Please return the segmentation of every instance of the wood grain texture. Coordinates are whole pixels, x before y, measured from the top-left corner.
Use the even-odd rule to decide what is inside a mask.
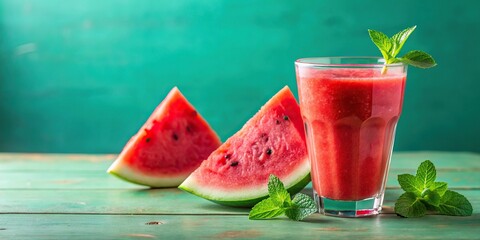
[[[248,220],[247,216],[188,216],[156,215],[152,216],[100,215],[32,215],[2,215],[0,237],[6,239],[46,239],[50,240],[63,239],[222,239],[365,239],[478,239],[480,232],[480,214],[469,217],[428,216],[420,219],[403,219],[393,215],[384,215],[376,217],[357,219],[349,219],[326,217],[316,213],[302,222],[296,222],[282,218],[274,220]]]
[[[105,173],[105,167],[96,172],[92,171],[65,171],[58,169],[47,170],[43,172],[0,172],[1,176],[0,181],[0,189],[68,189],[128,189],[137,190],[148,189],[148,187],[134,184],[127,182]],[[439,169],[437,181],[443,181],[448,182],[450,187],[458,189],[473,189],[476,183],[480,182],[480,169],[472,170],[471,168],[464,172],[459,169]],[[387,185],[388,188],[400,188],[396,177],[400,174],[407,173],[415,174],[415,170],[391,169],[388,176]],[[466,176],[465,172],[469,172]]]
[[[45,171],[52,171],[56,169],[62,169],[62,171],[92,171],[97,172],[107,167],[115,160],[116,154],[54,154],[24,153],[0,153],[0,172],[12,172],[19,171],[23,172],[36,171],[42,172]],[[439,171],[443,169],[450,171],[477,171],[480,167],[480,154],[472,152],[457,152],[435,151],[420,151],[410,152],[406,151],[402,152],[393,152],[391,164],[391,169],[403,169],[407,171],[414,171],[421,162],[425,160],[430,160],[434,162]],[[62,164],[53,168],[51,164],[61,162]]]
[[[27,154],[1,153],[0,158],[0,173],[2,177],[0,181],[0,189],[116,189],[146,189],[146,187],[136,185],[123,181],[105,173],[106,170],[116,157],[112,154],[103,155],[69,154]],[[396,152],[393,156],[386,187],[393,188],[398,188],[397,175],[405,173],[415,174],[416,167],[424,160],[430,159],[435,163],[438,173],[438,180],[448,182],[452,188],[470,189],[480,182],[480,154],[464,152],[457,153],[445,152]]]
[[[152,189],[134,185],[108,175],[105,170],[114,159],[114,155],[15,154],[0,153],[0,239],[187,239],[284,239],[288,238],[313,239],[477,239],[480,234],[480,154],[468,153],[434,152],[406,152],[395,153],[391,167],[390,178],[385,197],[383,213],[378,216],[359,219],[351,219],[327,217],[315,213],[303,222],[296,222],[281,218],[273,220],[248,221],[248,209],[224,207],[184,192],[176,188]],[[418,164],[425,159],[431,159],[437,167],[437,179],[443,181],[447,181],[457,191],[463,194],[470,200],[474,209],[473,216],[467,217],[428,216],[418,219],[406,219],[395,216],[393,209],[394,202],[402,192],[394,181],[397,174],[407,171],[413,174]],[[301,192],[312,195],[311,185]]]
[[[248,209],[225,207],[173,188],[173,189],[120,190],[111,189],[109,190],[81,190],[77,189],[69,190],[0,190],[0,213],[28,213],[69,214],[129,214],[133,215],[152,214],[201,214],[210,215],[223,214],[228,215],[233,214],[248,215]],[[387,189],[384,202],[384,206],[388,209],[385,213],[392,213],[392,209],[397,198],[401,195],[402,191],[397,189]],[[467,197],[474,206],[480,206],[480,190],[456,190]],[[305,188],[302,193],[312,196],[312,188]],[[480,213],[479,207],[474,209],[474,213]]]

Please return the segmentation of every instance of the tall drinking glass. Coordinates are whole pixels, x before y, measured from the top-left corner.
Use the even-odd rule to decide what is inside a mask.
[[[407,70],[407,66],[402,63],[385,65],[383,59],[371,57],[324,57],[299,59],[295,62],[301,112],[305,125],[307,140],[307,147],[312,169],[311,173],[315,199],[322,214],[346,217],[357,217],[377,214],[381,211],[389,165],[393,148],[396,126],[401,113]]]

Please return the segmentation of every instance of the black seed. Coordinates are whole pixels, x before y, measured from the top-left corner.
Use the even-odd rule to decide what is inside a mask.
[[[146,140],[145,140],[147,143],[150,142],[151,139],[150,138],[146,138]]]
[[[225,157],[225,159],[230,159],[231,155],[232,154],[226,154]]]
[[[233,162],[229,165],[233,167],[234,167],[238,165],[239,163],[236,161]]]
[[[272,150],[270,148],[266,150],[266,154],[271,155],[272,154]]]
[[[173,132],[172,137],[176,142],[178,139],[178,135],[175,133],[174,134]]]
[[[276,123],[277,125],[281,123],[280,122],[279,120],[276,120]]]
[[[289,117],[285,115],[283,118],[285,121],[289,120]]]

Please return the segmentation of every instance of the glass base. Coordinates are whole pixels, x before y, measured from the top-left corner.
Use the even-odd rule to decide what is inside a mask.
[[[380,194],[380,196],[361,200],[355,201],[349,201],[335,200],[319,196],[314,190],[314,198],[320,213],[326,215],[330,216],[343,217],[349,217],[353,218],[358,217],[363,217],[375,215],[379,214],[381,211],[383,199],[383,194]]]

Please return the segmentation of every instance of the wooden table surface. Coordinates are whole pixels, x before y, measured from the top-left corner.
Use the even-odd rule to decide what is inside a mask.
[[[383,213],[379,216],[355,219],[331,217],[315,214],[300,222],[291,221],[285,218],[252,221],[248,219],[248,209],[224,207],[173,188],[163,189],[149,189],[125,182],[104,172],[114,159],[115,155],[14,154],[6,153],[0,154],[0,239],[201,239],[285,239],[289,238],[304,239],[357,239],[361,238],[378,239],[480,239],[480,154],[468,153],[434,152],[408,152],[394,154],[389,175]],[[401,192],[395,177],[402,173],[414,173],[419,163],[427,159],[432,160],[437,167],[437,181],[447,181],[451,188],[465,195],[472,203],[474,210],[473,215],[469,217],[430,216],[414,219],[407,219],[396,216],[391,208]],[[311,194],[310,184],[303,192]]]

